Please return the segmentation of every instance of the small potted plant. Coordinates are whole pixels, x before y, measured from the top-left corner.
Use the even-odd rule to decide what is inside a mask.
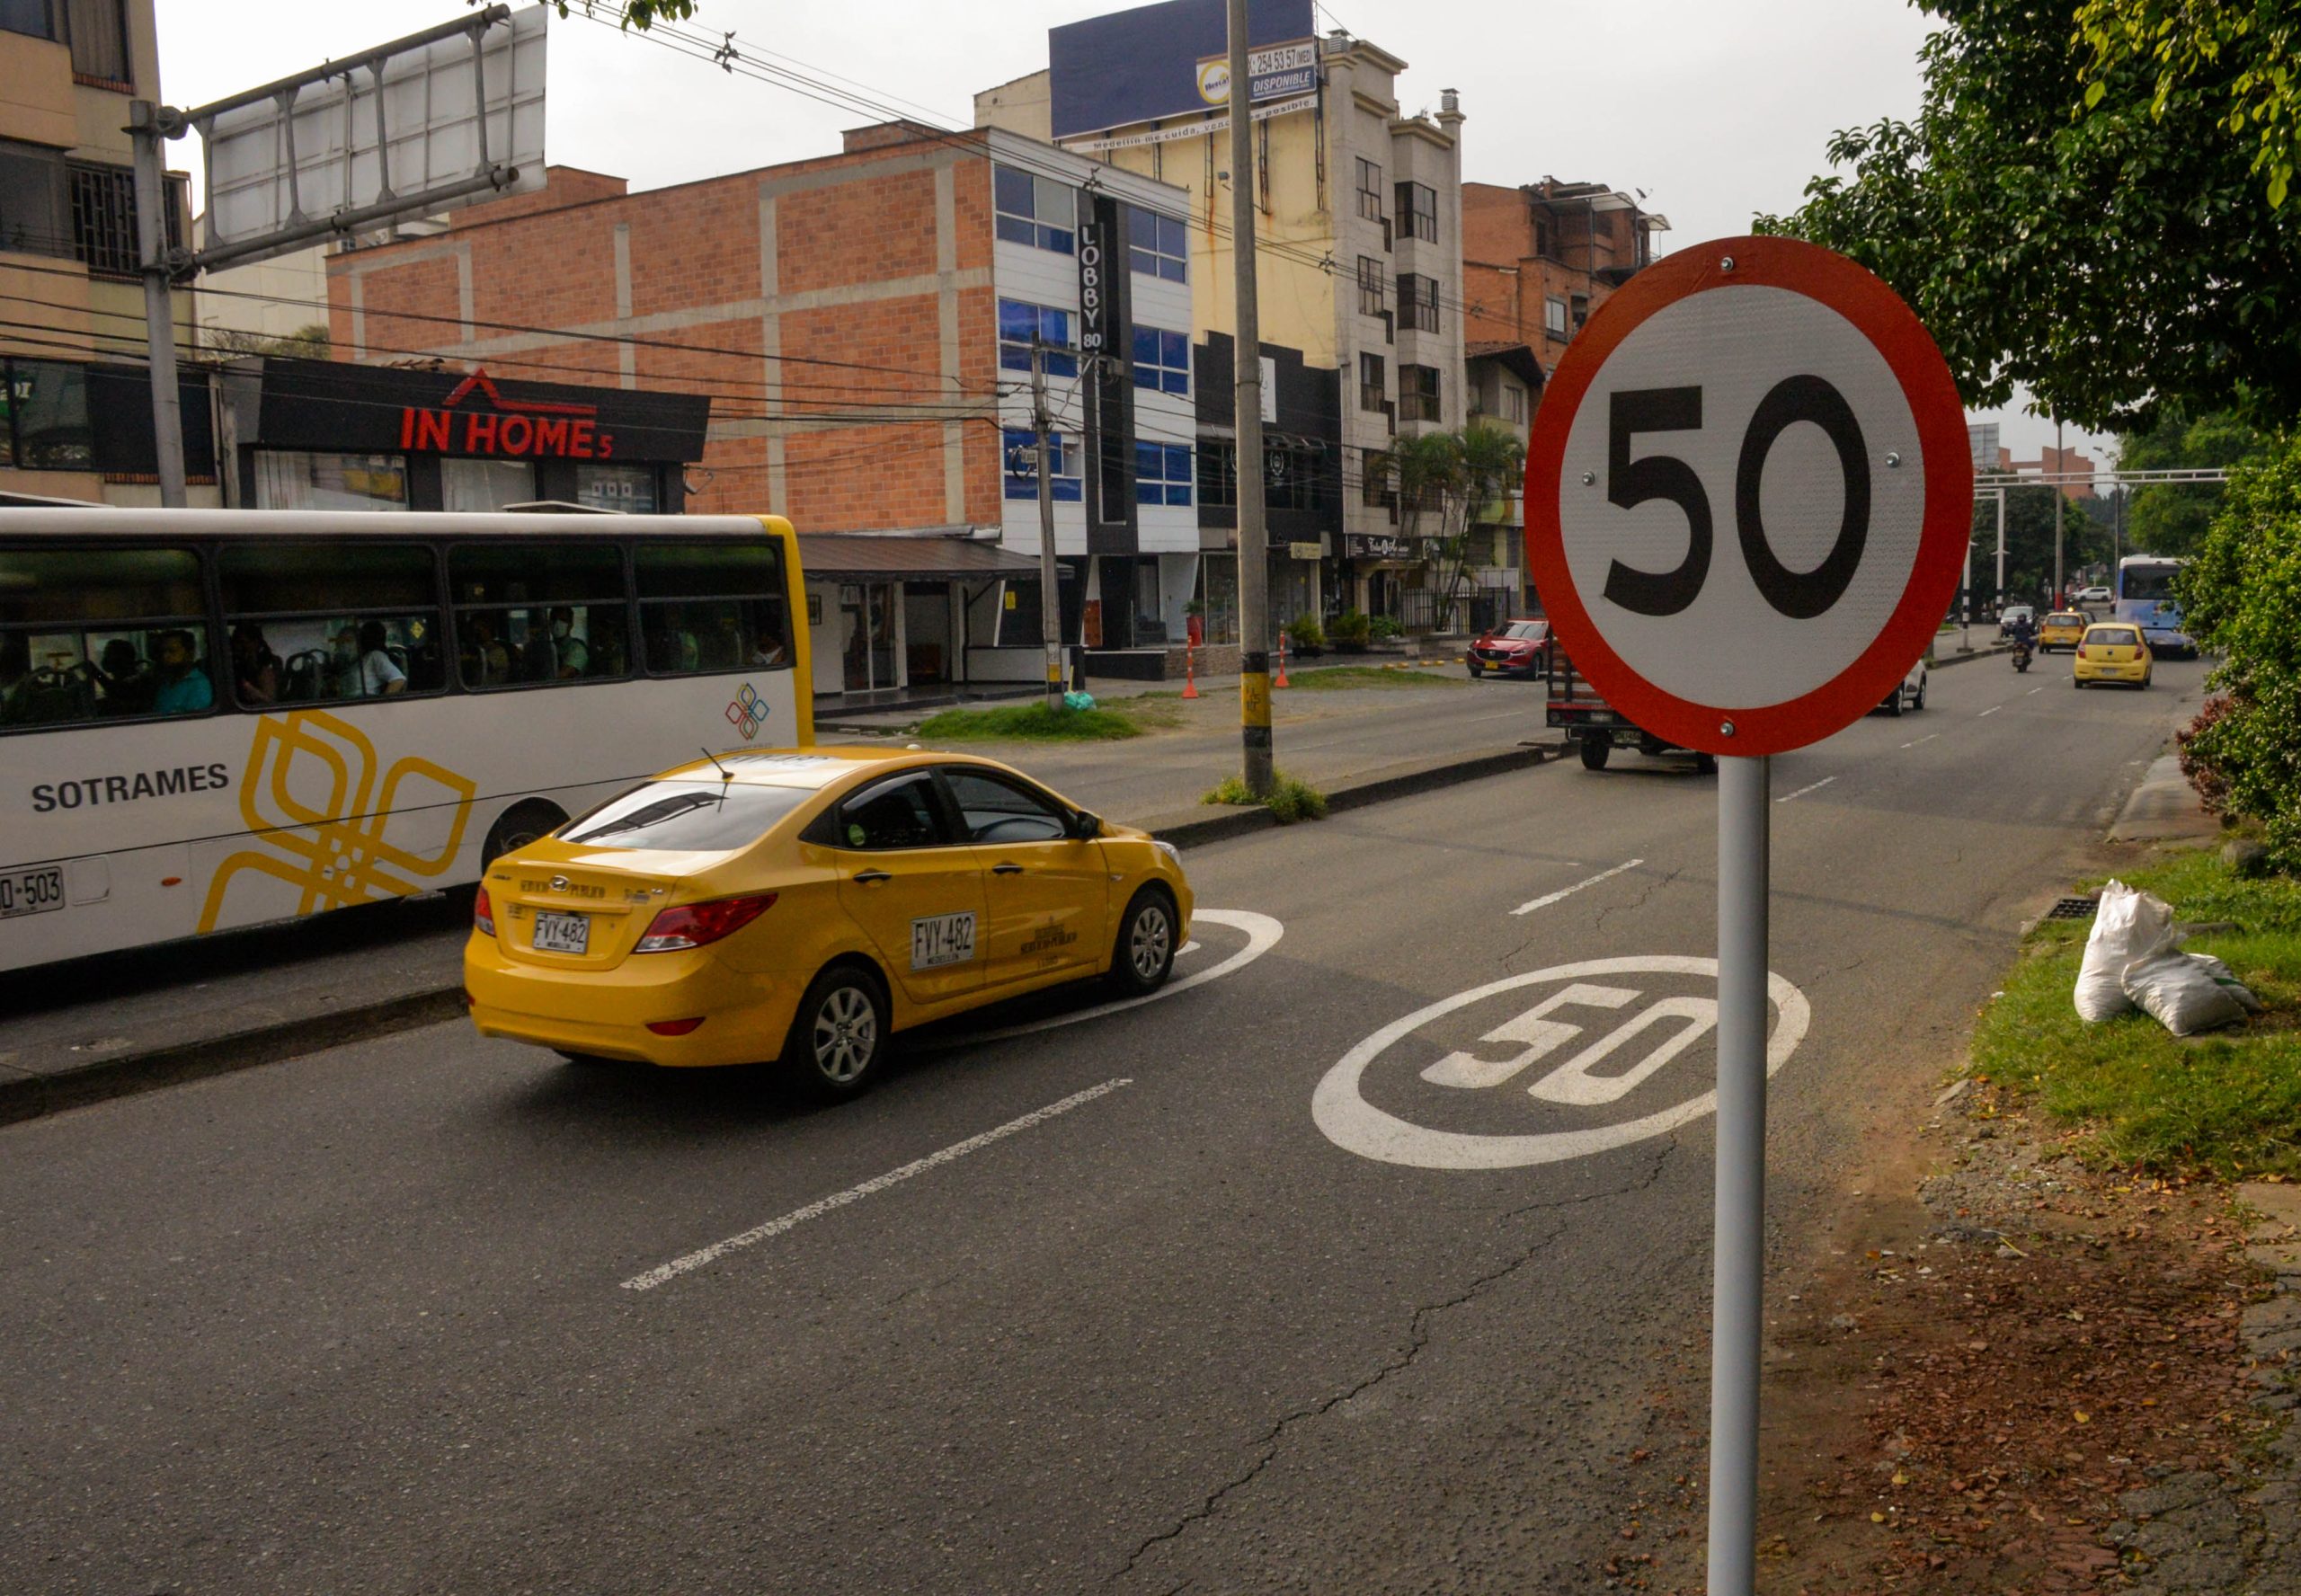
[[[1364,613],[1353,608],[1344,610],[1334,616],[1327,627],[1327,636],[1337,652],[1344,653],[1364,653],[1367,652],[1372,634],[1372,620]]]
[[[1306,613],[1296,616],[1284,625],[1284,633],[1293,652],[1299,656],[1316,656],[1323,653],[1327,639],[1324,629],[1316,616]]]

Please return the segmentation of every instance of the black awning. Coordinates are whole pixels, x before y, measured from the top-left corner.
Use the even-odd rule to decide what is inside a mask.
[[[848,581],[988,580],[1037,581],[1039,572],[1037,561],[1003,549],[996,543],[954,537],[829,533],[799,535],[802,570],[807,578]]]

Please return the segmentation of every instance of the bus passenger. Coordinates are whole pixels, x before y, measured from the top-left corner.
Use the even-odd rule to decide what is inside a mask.
[[[103,696],[97,713],[111,717],[141,716],[153,713],[159,682],[152,669],[138,653],[133,641],[117,636],[105,643],[99,663],[84,662],[78,669],[84,676],[103,688]]]
[[[0,631],[0,724],[21,724],[32,719],[29,703],[32,684],[29,638],[22,633]]]
[[[392,660],[386,647],[386,633],[382,622],[371,619],[360,625],[357,640],[360,657],[360,684],[362,696],[379,696],[400,693],[406,687],[406,676]]]
[[[159,683],[153,705],[155,712],[163,715],[202,713],[213,708],[213,687],[197,659],[197,645],[191,633],[184,629],[171,629],[159,634],[157,645]]]
[[[560,606],[550,611],[550,635],[556,652],[556,674],[559,679],[577,678],[588,674],[590,652],[586,641],[574,635],[573,628],[573,617],[572,607]]]
[[[236,696],[242,705],[271,705],[279,700],[280,663],[263,637],[260,625],[244,622],[235,625],[231,636]]]

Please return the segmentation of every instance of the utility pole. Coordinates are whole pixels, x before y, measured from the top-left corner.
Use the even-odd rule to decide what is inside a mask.
[[[177,376],[165,210],[164,136],[158,109],[152,102],[133,101],[129,130],[133,143],[133,188],[140,268],[144,284],[149,371],[158,476],[163,507],[183,508],[187,503],[180,392]]]
[[[1050,709],[1059,705],[1063,688],[1062,652],[1052,481],[1052,431],[1046,393],[1044,344],[1035,337],[1032,348],[1032,385],[1037,500],[1040,524],[1041,628],[1044,654],[1045,701]]]
[[[1248,51],[1248,0],[1227,0],[1233,264],[1235,279],[1234,397],[1242,724],[1242,776],[1248,794],[1257,800],[1268,796],[1274,786],[1269,668],[1268,563],[1262,433],[1257,270],[1255,181]]]
[[[2054,589],[2051,603],[2057,607],[2064,602],[2065,590],[2064,553],[2064,510],[2066,496],[2066,484],[2056,479],[2053,485],[2056,494]],[[2063,453],[2063,438],[2062,424],[2057,415],[2054,419],[2056,432],[2056,459],[2053,475],[2057,478],[2066,469],[2066,457]]]
[[[1995,490],[1996,513],[1995,607],[1993,618],[2002,616],[2006,603],[2005,581],[2006,549],[2006,490],[2001,486]]]

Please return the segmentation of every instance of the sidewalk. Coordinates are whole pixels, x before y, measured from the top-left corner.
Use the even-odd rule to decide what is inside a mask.
[[[289,1058],[348,1041],[436,1023],[461,1015],[460,953],[468,931],[470,891],[465,889],[201,942],[162,946],[0,978],[0,1124],[111,1097]],[[1423,688],[1305,691],[1280,700],[1275,717],[1283,767],[1324,787],[1335,812],[1533,766],[1554,755],[1555,746],[1530,741],[1541,726],[1541,683],[1473,685],[1466,680]],[[1198,794],[1239,767],[1236,677],[1226,684],[1202,683],[1203,699],[1181,705],[1185,724],[1119,744],[951,744],[1017,764],[1076,802],[1188,848],[1275,825],[1266,810],[1204,807]],[[915,713],[853,717],[818,728],[823,742],[893,737],[922,717]],[[1115,692],[1174,690],[1168,684],[1123,682]]]

